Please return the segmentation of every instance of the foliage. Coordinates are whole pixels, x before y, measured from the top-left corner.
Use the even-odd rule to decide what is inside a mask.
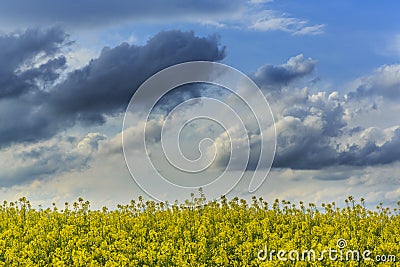
[[[375,255],[394,255],[400,260],[400,217],[397,209],[391,210],[378,205],[376,212],[364,208],[364,199],[359,204],[349,197],[344,208],[337,207],[335,203],[323,204],[319,211],[313,203],[294,205],[287,201],[275,201],[269,204],[261,198],[253,197],[252,204],[237,198],[229,200],[223,196],[217,201],[207,201],[200,190],[200,197],[194,197],[181,204],[158,203],[151,201],[144,201],[142,196],[126,205],[119,205],[116,210],[109,210],[105,207],[101,210],[90,210],[90,203],[80,198],[72,206],[66,202],[62,211],[56,207],[44,209],[33,209],[25,198],[9,203],[5,202],[0,207],[0,266],[249,266],[396,266],[394,262],[378,263],[374,259],[367,261],[333,261],[326,257],[321,261],[279,261],[276,257],[262,261],[257,258],[258,251],[266,247],[270,250],[300,250],[313,249],[318,252],[330,248],[337,248],[337,240],[342,238],[347,241],[346,249],[369,250]]]

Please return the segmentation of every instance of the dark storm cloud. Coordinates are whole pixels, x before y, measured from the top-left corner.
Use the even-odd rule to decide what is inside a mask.
[[[164,23],[167,20],[180,18],[181,20],[194,21],[206,18],[218,18],[222,15],[238,11],[244,5],[245,1],[239,0],[172,0],[167,1],[159,0],[149,0],[145,1],[133,0],[121,0],[116,2],[105,0],[67,1],[37,0],[38,1],[20,0],[6,0],[0,2],[0,21],[4,24],[9,24],[21,26],[32,25],[32,21],[38,25],[43,25],[57,23],[82,27],[89,26],[94,27],[112,23],[117,23],[123,21],[136,21],[149,22],[160,21]]]
[[[143,46],[130,45],[125,43],[113,48],[104,48],[98,58],[92,60],[84,68],[70,72],[62,82],[54,83],[59,75],[59,71],[65,67],[65,57],[54,55],[62,53],[61,48],[68,44],[67,35],[57,27],[47,30],[28,30],[20,34],[12,34],[0,37],[0,64],[4,65],[0,73],[0,146],[6,146],[13,143],[35,141],[48,138],[60,131],[72,126],[79,122],[84,124],[103,123],[105,115],[114,115],[124,111],[133,93],[143,81],[158,71],[171,65],[193,60],[203,60],[214,61],[221,60],[224,56],[224,48],[219,47],[217,37],[213,36],[205,38],[196,37],[193,32],[170,31],[162,32],[152,38]],[[52,57],[39,66],[32,66],[31,61],[40,56]]]
[[[29,29],[23,32],[14,33],[0,36],[0,146],[4,146],[16,141],[33,141],[39,138],[45,138],[53,135],[58,124],[50,125],[52,115],[44,113],[42,106],[45,102],[48,96],[46,85],[53,83],[58,78],[59,72],[65,67],[66,59],[62,56],[56,56],[63,48],[69,44],[68,35],[59,28],[51,28],[45,30],[33,29]],[[40,60],[44,62],[38,66],[34,64],[36,60]]]
[[[147,78],[166,67],[179,63],[196,60],[218,61],[224,58],[224,49],[219,49],[216,36],[201,38],[195,37],[194,32],[167,31],[169,32],[161,32],[149,40],[145,46],[137,46],[124,43],[114,48],[104,48],[98,58],[93,60],[84,68],[70,73],[66,81],[55,88],[51,95],[49,109],[53,112],[61,115],[74,113],[81,119],[88,122],[102,122],[104,114],[111,114],[124,111],[133,93]]]
[[[42,81],[42,88],[47,86],[45,85],[47,84],[51,85],[52,82],[58,79],[60,75],[59,70],[65,69],[66,65],[66,58],[63,56],[61,56],[56,58],[48,60],[47,62],[40,65],[36,68],[32,68],[25,71],[20,74],[19,78],[23,80],[29,81],[33,83],[36,81]]]
[[[35,83],[35,79],[41,79],[45,81],[51,82],[58,78],[57,71],[65,66],[65,58],[52,59],[38,67],[30,67],[28,70],[20,69],[25,64],[29,64],[36,57],[40,56],[44,58],[51,56],[60,51],[61,47],[67,45],[67,34],[58,28],[52,28],[47,30],[30,29],[23,32],[4,35],[0,35],[0,99],[7,97],[15,97],[21,94],[37,90]]]
[[[283,86],[287,85],[296,80],[310,74],[314,69],[317,61],[310,59],[312,58],[305,59],[303,55],[301,54],[291,58],[285,64],[274,66],[276,65],[265,65],[259,68],[254,75],[254,80],[261,88],[269,90],[279,90]]]

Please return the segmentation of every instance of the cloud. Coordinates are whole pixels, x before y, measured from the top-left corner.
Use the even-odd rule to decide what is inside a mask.
[[[68,172],[80,171],[89,167],[89,163],[94,153],[98,151],[99,142],[106,139],[105,135],[98,133],[89,133],[81,139],[76,136],[58,136],[43,142],[27,145],[15,145],[12,150],[3,151],[1,155],[2,159],[2,171],[0,171],[0,187],[9,187],[18,184],[30,183],[30,182],[56,176]],[[12,160],[13,164],[8,165]]]
[[[274,105],[280,114],[277,119],[276,125],[277,129],[277,152],[273,166],[297,169],[316,169],[337,164],[335,158],[337,153],[335,146],[332,141],[337,137],[341,136],[343,129],[347,124],[344,118],[344,110],[340,101],[333,97],[336,93],[332,93],[328,95],[324,92],[319,92],[311,94],[306,90],[294,90],[291,88],[287,88],[276,98],[279,98],[278,102]]]
[[[68,73],[63,81],[57,80],[60,70],[66,66],[66,59],[63,55],[50,59],[37,67],[27,63],[39,57],[50,57],[58,53],[62,53],[62,47],[68,45],[67,34],[58,28],[52,28],[48,30],[28,30],[20,34],[12,34],[0,37],[1,52],[0,57],[0,64],[5,65],[0,74],[0,119],[2,123],[0,130],[0,146],[7,146],[13,143],[24,142],[31,142],[49,138],[61,131],[73,126],[77,123],[84,125],[103,124],[107,115],[115,115],[124,111],[132,95],[142,82],[152,75],[166,67],[179,63],[196,60],[218,61],[225,57],[225,49],[219,46],[217,37],[213,36],[201,38],[195,36],[193,32],[169,31],[161,32],[153,37],[143,46],[131,45],[124,43],[113,48],[105,47],[101,52],[98,58],[93,59],[84,67]]]
[[[392,65],[384,65],[378,68],[370,75],[362,77],[355,81],[356,86],[355,90],[351,91],[348,95],[349,99],[360,99],[372,96],[381,96],[388,100],[396,100],[400,98],[400,64],[396,64]]]
[[[336,91],[330,92],[312,92],[307,88],[297,88],[296,81],[312,73],[316,65],[316,61],[310,58],[306,60],[302,54],[289,59],[286,64],[276,65],[264,65],[254,74],[255,80],[265,92],[275,114],[277,135],[277,148],[273,167],[308,170],[314,170],[343,167],[347,166],[353,168],[391,164],[400,161],[400,125],[387,128],[367,127],[355,124],[355,119],[361,114],[359,108],[355,108],[353,102],[349,100],[348,95],[343,95]],[[393,67],[379,67],[379,74],[375,73],[362,81],[368,81],[372,84],[384,85],[388,88],[393,88],[393,84],[397,83],[396,76],[393,72]],[[252,145],[252,155],[256,150],[260,141],[257,133],[250,141]],[[345,179],[342,172],[324,179]],[[251,157],[248,169],[251,170],[258,157]],[[367,107],[370,112],[376,111],[379,107],[375,105]],[[370,102],[368,94],[358,96]],[[220,157],[225,158],[229,157],[229,150]]]
[[[371,128],[367,129],[361,134],[362,140],[361,144],[356,143],[349,145],[345,152],[340,153],[340,163],[344,164],[356,166],[377,165],[393,163],[400,160],[400,127],[395,127],[383,130],[372,128],[375,131],[371,131]]]
[[[293,35],[316,35],[323,34],[324,32],[325,25],[323,24],[312,25],[310,26],[308,21],[306,20],[288,16],[272,10],[264,10],[260,11],[251,11],[251,20],[248,26],[249,29],[260,31],[281,31],[290,33]]]
[[[400,132],[399,127],[381,128],[371,128],[351,123],[359,114],[358,110],[353,108],[353,103],[348,101],[347,97],[336,91],[330,92],[319,91],[311,93],[309,88],[297,88],[296,81],[311,74],[315,68],[317,62],[311,58],[305,59],[302,54],[289,59],[286,63],[279,65],[264,65],[254,74],[256,81],[264,91],[275,114],[277,135],[277,148],[273,168],[287,168],[301,170],[316,170],[328,168],[372,166],[395,163],[400,160]],[[247,169],[252,170],[257,165],[261,142],[259,132],[253,131],[249,136],[238,143],[247,149],[247,138],[250,138],[250,157]],[[213,138],[218,151],[216,165],[221,168],[225,168],[231,154],[225,133],[221,133]],[[227,95],[220,95],[219,99],[240,110],[240,115],[248,126],[252,125],[252,117],[245,114],[248,110],[239,108],[238,104]],[[320,179],[345,179],[343,172]],[[265,132],[266,143],[272,136]],[[196,129],[196,134],[201,134],[200,129]],[[232,128],[230,133],[234,134],[235,128]],[[243,158],[237,158],[238,162],[242,162]],[[231,163],[235,166],[235,158]],[[159,138],[154,142],[160,142]],[[275,89],[272,93],[270,88]]]
[[[263,31],[274,31],[279,30],[289,32],[295,32],[297,27],[298,28],[302,28],[300,27],[305,24],[305,21],[293,18],[275,17],[272,17],[268,18],[264,18],[257,21],[252,25],[249,27],[252,29]]]
[[[308,26],[304,27],[293,33],[295,35],[317,35],[322,34],[324,33],[325,25],[323,24],[317,24],[319,25]]]
[[[67,59],[67,63],[68,67],[70,70],[79,69],[87,65],[90,60],[97,57],[97,52],[89,49],[83,48],[79,48],[81,49],[72,50],[67,52],[65,56]]]
[[[0,35],[0,100],[5,98],[16,97],[29,91],[31,93],[39,90],[37,82],[40,81],[44,84],[47,82],[52,82],[58,78],[58,71],[65,66],[65,58],[62,57],[50,59],[39,66],[34,66],[34,61],[40,59],[44,60],[49,57],[53,56],[61,50],[61,48],[68,44],[68,35],[59,28],[52,28],[45,30],[31,29],[21,32],[17,32],[10,34]]]
[[[57,27],[45,30],[30,30],[0,37],[2,63],[5,67],[0,71],[1,94],[0,116],[2,123],[0,130],[0,140],[3,147],[18,143],[26,144],[27,152],[18,154],[17,158],[27,160],[20,169],[4,173],[1,177],[17,177],[12,183],[8,178],[3,181],[4,185],[28,181],[28,174],[39,177],[66,172],[68,168],[72,170],[80,170],[85,167],[98,146],[102,153],[114,154],[120,151],[119,135],[106,145],[101,144],[104,137],[99,134],[90,135],[75,142],[76,148],[69,148],[72,154],[53,144],[46,144],[39,148],[34,148],[26,143],[49,139],[76,124],[87,125],[103,124],[108,116],[119,115],[124,111],[133,92],[144,80],[156,72],[170,65],[191,60],[205,60],[218,61],[225,57],[225,48],[220,46],[216,36],[201,38],[195,36],[193,32],[170,31],[158,33],[143,46],[124,44],[111,48],[105,47],[98,56],[81,68],[60,76],[68,64],[62,50],[70,43],[67,34]],[[380,128],[365,128],[358,125],[349,125],[349,120],[357,115],[350,98],[364,99],[377,94],[395,99],[399,69],[398,65],[382,66],[373,73],[358,80],[357,89],[344,96],[337,92],[311,92],[306,88],[298,88],[295,82],[313,73],[317,62],[300,54],[289,59],[286,63],[279,65],[263,65],[252,76],[265,92],[276,115],[278,150],[272,167],[302,170],[314,170],[347,166],[354,167],[372,166],[393,164],[400,161],[400,127]],[[180,101],[188,97],[212,93],[199,87],[186,87],[190,95],[172,94],[170,98]],[[259,151],[259,136],[254,132],[250,141],[252,147],[249,170],[255,165],[255,152]],[[154,121],[153,142],[159,142],[160,121]],[[328,177],[316,176],[320,180],[343,179],[343,172]],[[223,164],[229,151],[221,151],[218,164]],[[222,148],[227,148],[222,135],[216,138]],[[6,50],[5,40],[13,42],[14,46]],[[164,106],[174,105],[174,101],[165,101]],[[134,135],[138,129],[127,129]],[[10,58],[10,65],[3,63]],[[62,166],[57,162],[67,162]],[[219,95],[221,99],[227,96]]]
[[[312,73],[315,68],[317,62],[310,58],[305,59],[302,53],[298,55],[293,57],[292,57],[284,64],[278,65],[276,66],[267,64],[259,68],[254,75],[254,80],[261,88],[269,90],[280,90],[282,86],[285,86],[296,80]]]
[[[264,0],[256,0],[254,1],[248,1],[243,5],[238,8],[237,12],[233,12],[227,16],[221,16],[217,18],[211,18],[209,17],[201,20],[200,23],[208,25],[212,25],[218,28],[227,28],[245,30],[268,32],[271,31],[280,31],[288,33],[292,35],[319,35],[324,33],[326,24],[317,24],[313,25],[307,20],[298,18],[276,10],[266,8],[266,5],[274,1]]]
[[[199,60],[216,61],[223,59],[225,55],[225,49],[219,47],[217,36],[202,38],[196,37],[193,32],[168,31],[159,33],[153,37],[143,46],[137,46],[124,43],[114,48],[104,48],[98,58],[93,60],[86,66],[80,70],[70,73],[65,81],[55,88],[50,97],[49,109],[59,114],[76,114],[80,120],[90,122],[103,122],[103,114],[111,114],[124,111],[133,93],[148,77],[169,66],[183,62]]]
[[[348,106],[352,105],[336,92],[328,95],[324,92],[309,94],[304,91],[291,89],[287,88],[279,96],[280,98],[276,104],[271,104],[280,111],[276,122],[277,132],[277,152],[273,166],[281,168],[304,169],[319,169],[338,166],[373,166],[391,164],[400,161],[400,125],[387,128],[370,127],[366,128],[349,126],[346,112],[353,112]],[[350,117],[355,118],[356,114]]]
[[[265,65],[258,69],[254,76],[257,84],[265,91],[276,117],[277,137],[277,149],[273,167],[280,168],[305,169],[320,169],[338,166],[375,166],[385,164],[392,164],[400,160],[399,126],[385,128],[367,127],[357,124],[357,118],[364,113],[377,112],[380,108],[373,96],[379,95],[390,102],[397,98],[400,86],[400,69],[398,65],[382,66],[369,75],[357,80],[357,90],[343,96],[338,92],[316,92],[312,93],[306,88],[298,88],[294,82],[312,73],[316,65],[316,61],[309,59],[305,60],[303,55],[297,55],[281,65]],[[365,103],[357,106],[352,99]],[[388,102],[378,102],[383,105]]]
[[[165,21],[189,21],[198,20],[205,17],[216,18],[239,11],[245,1],[237,0],[207,0],[203,1],[189,0],[186,1],[176,0],[169,1],[167,5],[161,0],[137,1],[124,0],[120,1],[116,4],[112,2],[104,0],[90,0],[76,4],[69,2],[63,2],[57,3],[50,0],[40,0],[34,3],[27,0],[21,0],[13,1],[7,0],[0,3],[0,23],[23,26],[30,25],[34,22],[38,26],[59,23],[63,25],[67,25],[79,27],[96,27],[109,24],[127,21],[146,22],[157,22],[165,23]]]
[[[98,150],[99,144],[98,146],[99,141],[107,139],[108,138],[104,135],[99,133],[88,133],[77,145],[77,149],[82,152],[85,153],[89,152],[89,153],[95,150]]]
[[[324,92],[310,94],[303,90],[294,90],[286,87],[279,96],[279,100],[273,105],[279,112],[276,124],[277,130],[277,152],[273,167],[300,169],[318,169],[336,166],[373,166],[385,164],[391,164],[400,160],[400,126],[395,126],[384,129],[376,127],[363,128],[359,126],[355,128],[349,125],[346,112],[353,112],[349,107],[353,104],[346,102],[345,97],[341,97],[337,91],[328,95]],[[357,114],[350,116],[354,118]]]
[[[39,27],[50,25],[58,25],[79,30],[106,27],[104,26],[132,23],[150,24],[181,23],[199,23],[205,25],[209,25],[219,28],[223,27],[233,29],[267,31],[281,31],[296,35],[316,35],[324,33],[325,24],[310,24],[306,19],[300,19],[276,10],[266,9],[266,5],[272,5],[273,0],[206,0],[202,1],[190,0],[185,1],[179,0],[170,0],[166,6],[163,0],[136,1],[122,0],[117,5],[105,0],[88,0],[79,4],[79,7],[69,2],[58,3],[48,0],[40,0],[34,3],[26,0],[19,0],[13,1],[7,0],[0,3],[0,24],[7,29],[18,27],[22,28],[30,26]]]
[[[45,138],[55,134],[54,130],[60,124],[54,123],[51,127],[48,122],[53,115],[43,112],[42,105],[47,99],[49,86],[57,81],[60,73],[65,67],[66,62],[65,57],[59,55],[64,47],[69,45],[68,35],[59,28],[52,28],[48,29],[31,29],[21,32],[17,32],[0,36],[0,119],[1,123],[0,132],[0,147],[7,145],[15,141],[31,141],[36,140],[38,136]]]

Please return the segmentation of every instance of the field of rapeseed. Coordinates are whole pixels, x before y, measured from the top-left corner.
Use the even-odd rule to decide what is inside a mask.
[[[119,205],[116,210],[109,210],[105,207],[100,210],[90,210],[90,203],[81,198],[73,204],[66,203],[63,208],[34,209],[25,198],[10,203],[4,202],[0,207],[0,266],[260,266],[397,266],[400,255],[400,218],[398,209],[390,209],[379,206],[374,211],[364,208],[364,199],[357,203],[351,196],[346,201],[346,205],[339,209],[335,203],[324,204],[320,207],[310,204],[301,203],[294,205],[287,201],[266,202],[261,198],[254,197],[250,203],[238,198],[229,199],[222,197],[217,201],[207,201],[201,191],[198,197],[193,196],[184,203],[169,204],[145,201],[140,197],[126,205]]]

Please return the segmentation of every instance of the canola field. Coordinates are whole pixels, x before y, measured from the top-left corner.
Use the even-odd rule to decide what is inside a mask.
[[[319,207],[311,203],[293,203],[278,200],[268,203],[261,198],[254,197],[250,203],[238,198],[228,199],[224,197],[214,201],[207,201],[201,191],[198,197],[193,195],[186,202],[169,204],[145,201],[140,197],[126,205],[120,205],[114,210],[109,210],[105,207],[100,210],[90,210],[90,203],[80,198],[74,203],[68,204],[61,208],[32,208],[28,200],[22,198],[18,201],[9,203],[5,201],[0,207],[0,266],[199,266],[378,266],[399,266],[400,254],[400,217],[398,208],[388,209],[381,205],[371,210],[364,207],[364,200],[356,201],[351,197],[347,198],[340,209],[335,203],[323,204]]]

